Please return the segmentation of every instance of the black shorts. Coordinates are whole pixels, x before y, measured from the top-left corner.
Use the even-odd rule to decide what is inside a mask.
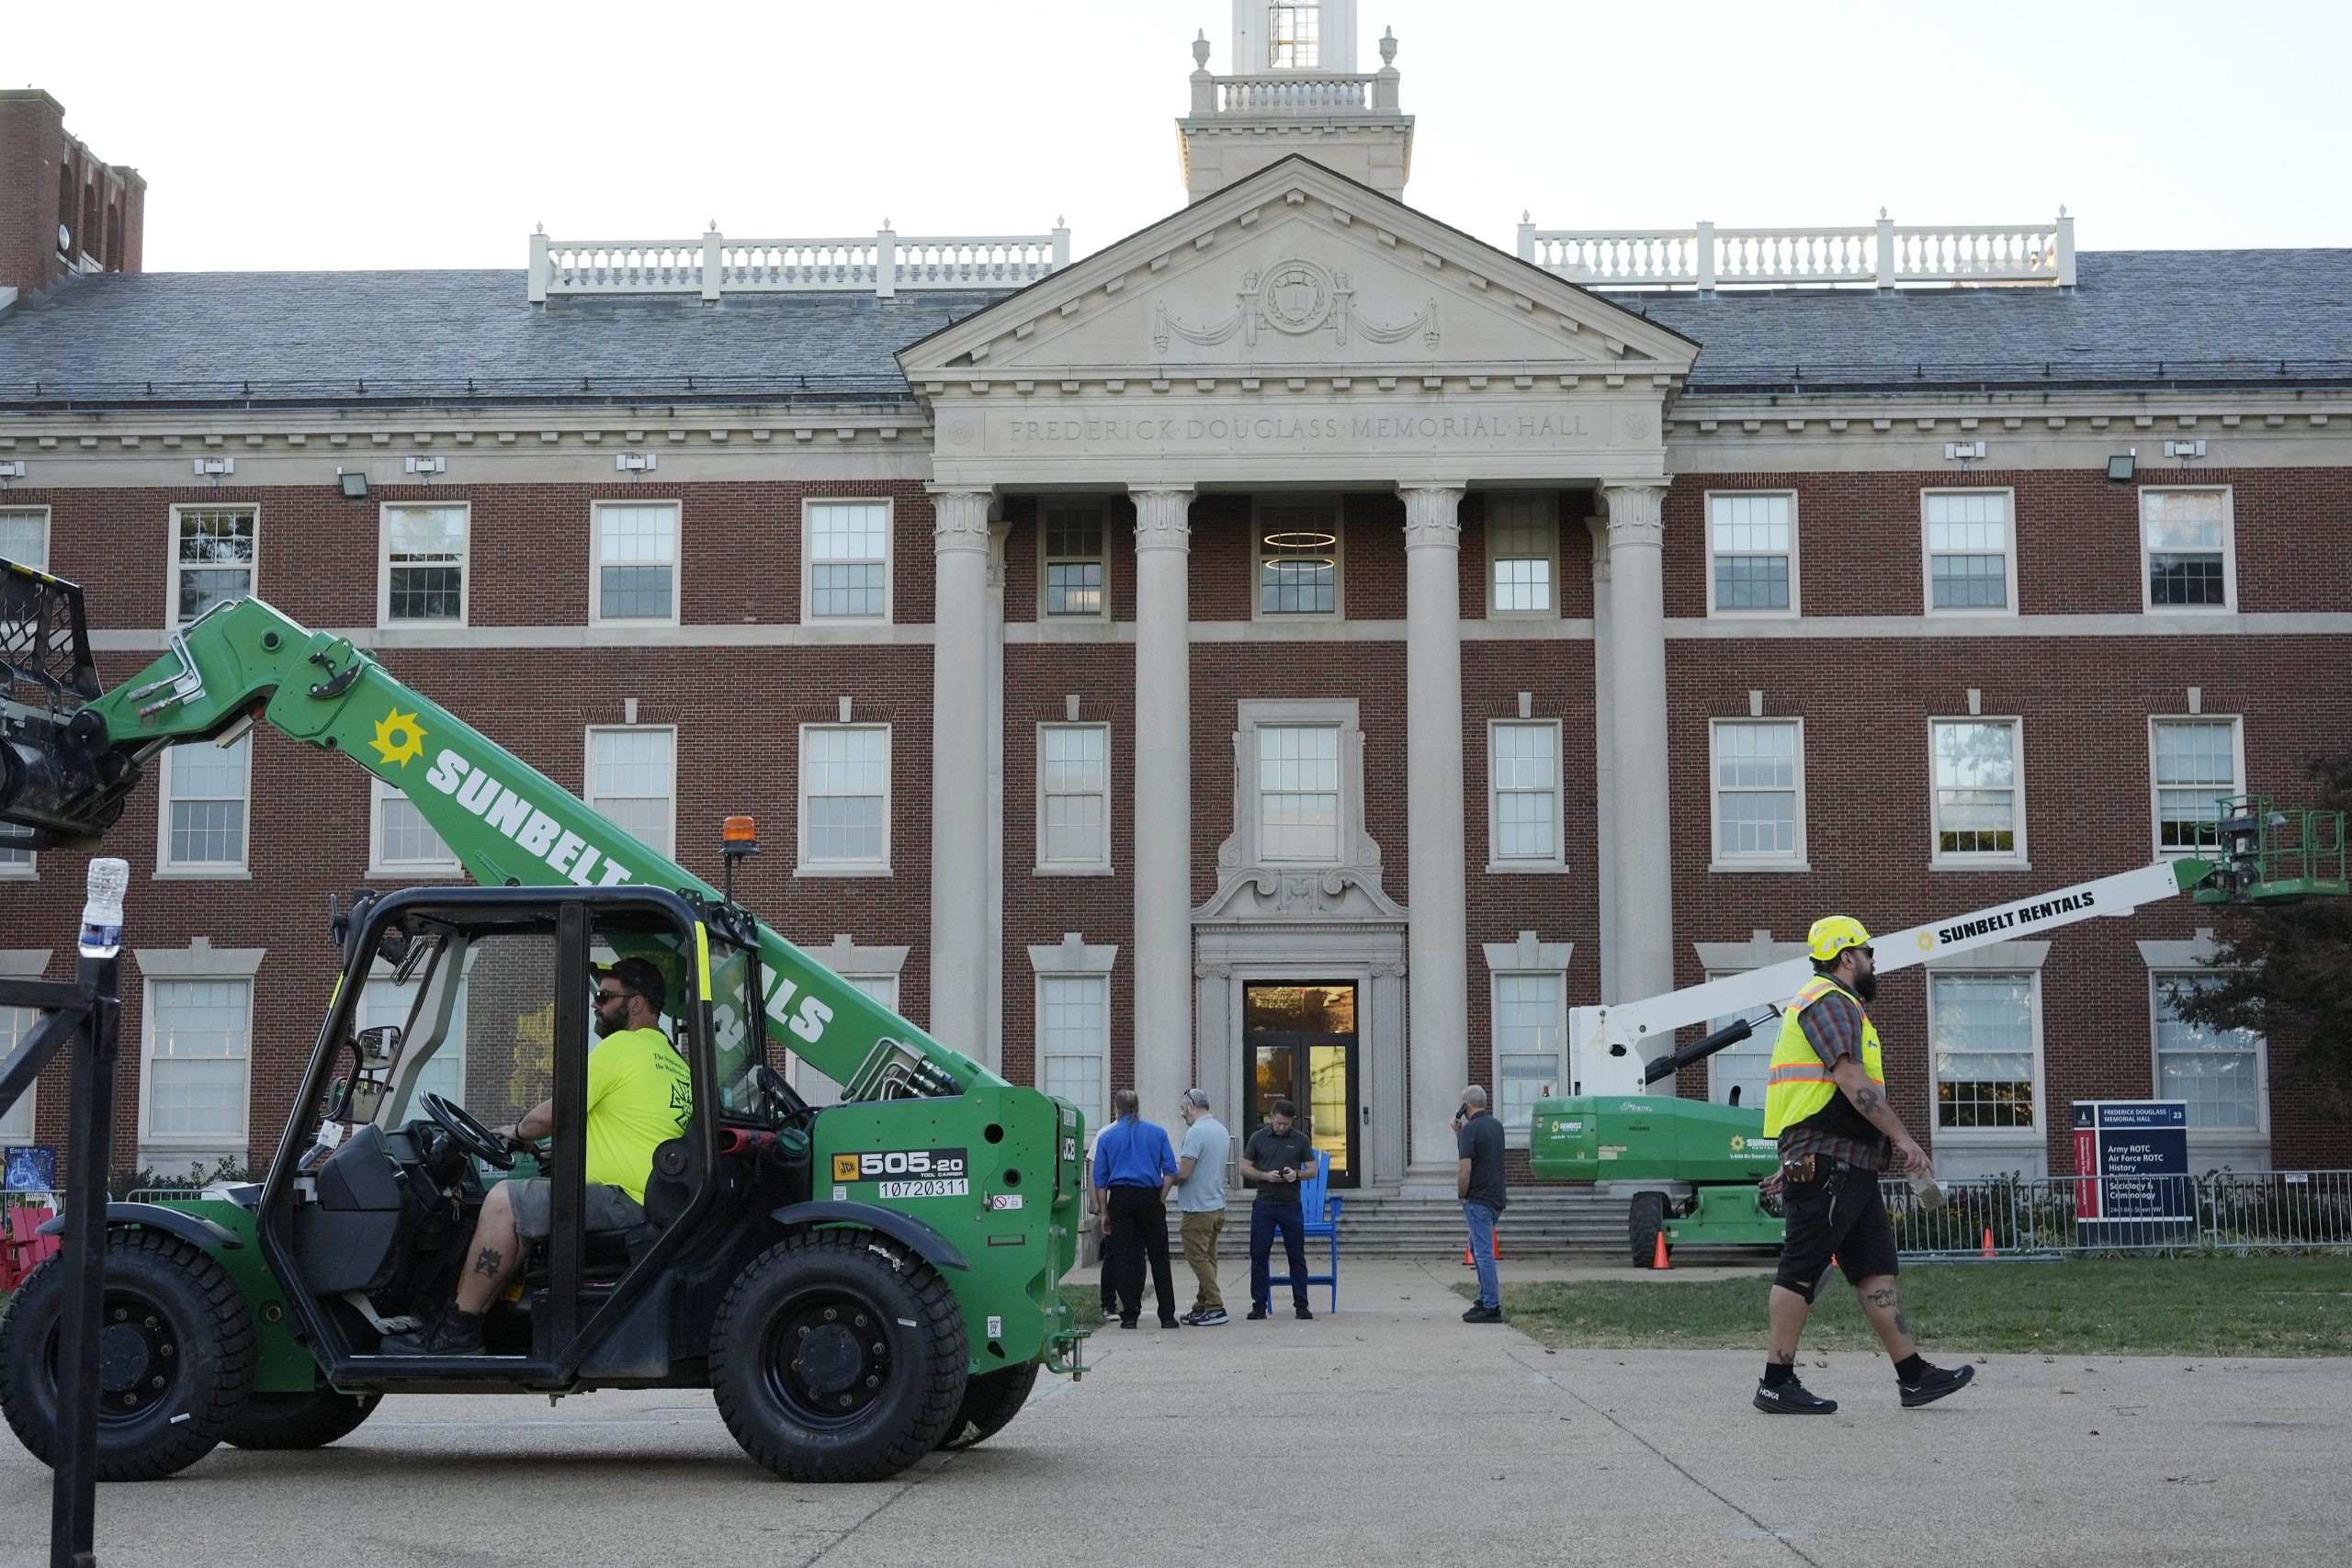
[[[1785,1243],[1774,1282],[1813,1302],[1834,1261],[1850,1283],[1898,1273],[1897,1244],[1880,1192],[1879,1172],[1824,1159],[1816,1162],[1823,1172],[1811,1181],[1784,1186]]]

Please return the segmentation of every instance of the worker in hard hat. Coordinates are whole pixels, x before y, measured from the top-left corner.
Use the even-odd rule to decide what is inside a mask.
[[[1931,1175],[1929,1160],[1893,1110],[1886,1093],[1879,1036],[1866,1010],[1877,991],[1871,936],[1857,919],[1834,914],[1814,923],[1807,941],[1815,974],[1785,1008],[1768,1077],[1765,1135],[1779,1139],[1786,1241],[1770,1294],[1769,1357],[1753,1404],[1772,1414],[1829,1414],[1838,1404],[1805,1390],[1793,1372],[1800,1337],[1816,1292],[1835,1262],[1853,1286],[1894,1368],[1904,1407],[1928,1404],[1968,1384],[1973,1367],[1939,1368],[1925,1361],[1911,1337],[1899,1295],[1897,1247],[1878,1185],[1891,1143],[1908,1170]]]

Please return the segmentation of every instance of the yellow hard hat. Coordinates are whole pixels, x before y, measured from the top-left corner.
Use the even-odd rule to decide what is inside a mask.
[[[1813,924],[1808,934],[1809,950],[1813,959],[1819,963],[1829,963],[1847,948],[1868,945],[1871,940],[1869,933],[1858,920],[1847,916],[1833,915],[1821,918]]]

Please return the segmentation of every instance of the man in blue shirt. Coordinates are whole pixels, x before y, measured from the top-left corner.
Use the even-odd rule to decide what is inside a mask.
[[[1114,1122],[1096,1138],[1093,1176],[1102,1230],[1112,1247],[1112,1271],[1117,1296],[1121,1328],[1133,1329],[1138,1326],[1145,1260],[1149,1259],[1160,1323],[1164,1328],[1179,1327],[1167,1233],[1165,1198],[1179,1178],[1176,1161],[1166,1130],[1139,1118],[1139,1095],[1125,1089],[1114,1096]]]

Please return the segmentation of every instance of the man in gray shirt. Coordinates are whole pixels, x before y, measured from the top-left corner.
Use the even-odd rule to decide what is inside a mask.
[[[1182,1321],[1195,1325],[1218,1325],[1228,1322],[1217,1280],[1217,1244],[1226,1218],[1225,1168],[1231,1142],[1228,1131],[1210,1113],[1210,1098],[1197,1086],[1186,1091],[1180,1102],[1180,1113],[1187,1125],[1178,1159],[1178,1185],[1183,1255],[1197,1279],[1196,1303]]]

